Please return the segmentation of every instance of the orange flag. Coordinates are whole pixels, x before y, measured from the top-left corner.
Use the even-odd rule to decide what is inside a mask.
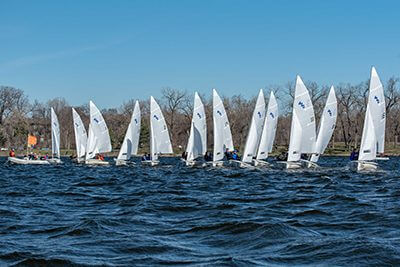
[[[37,139],[36,137],[32,135],[28,135],[28,145],[33,146],[37,144]]]

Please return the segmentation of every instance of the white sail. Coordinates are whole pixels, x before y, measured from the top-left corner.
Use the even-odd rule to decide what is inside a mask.
[[[295,96],[293,104],[293,110],[291,128],[289,150],[288,157],[288,161],[296,161],[300,160],[301,154],[304,153],[315,153],[316,130],[314,112],[313,106],[308,90],[299,76],[297,76],[296,83],[295,92]]]
[[[370,81],[368,101],[367,106],[360,148],[359,157],[359,161],[367,161],[376,159],[376,153],[383,153],[384,151],[385,126],[386,122],[385,103],[383,88],[382,84],[376,71],[374,67],[372,67]]]
[[[370,107],[371,106],[367,105],[366,115],[365,117],[362,136],[358,160],[363,161],[375,160],[376,158],[376,151],[377,147],[376,145],[377,141],[375,133],[375,128],[371,112]]]
[[[226,112],[223,103],[216,90],[213,88],[213,115],[214,137],[214,142],[213,161],[219,161],[223,159],[224,155],[225,149],[234,150],[231,131],[230,126]]]
[[[373,124],[374,124],[376,140],[377,149],[377,153],[384,153],[385,130],[386,122],[386,110],[384,93],[382,84],[378,75],[374,67],[372,67],[370,81],[369,92],[368,103],[372,117]]]
[[[58,119],[56,114],[53,108],[51,108],[51,126],[52,150],[52,157],[55,158],[60,158],[60,128]]]
[[[77,158],[81,158],[85,156],[86,152],[87,140],[87,133],[85,129],[84,125],[79,115],[74,108],[72,108],[73,118],[75,137],[76,146],[77,154]]]
[[[255,109],[254,109],[253,113],[250,127],[246,142],[244,151],[242,161],[247,163],[251,162],[256,155],[257,149],[260,142],[265,116],[265,100],[262,88],[260,90],[256,103]]]
[[[187,154],[187,160],[192,161],[200,157],[204,156],[207,150],[207,145],[206,141],[207,139],[206,116],[204,106],[197,92],[195,92],[193,113],[189,138],[186,150]]]
[[[97,153],[103,153],[110,152],[112,149],[108,128],[103,117],[98,109],[91,100],[89,104],[90,108],[90,116],[89,133],[86,152],[86,160],[89,159],[94,158]]]
[[[337,116],[337,101],[335,93],[334,87],[332,86],[329,93],[323,112],[321,117],[318,135],[317,138],[315,152],[317,153],[312,155],[310,161],[314,162],[318,161],[320,155],[323,154],[326,148],[327,147],[332,136],[335,128]]]
[[[137,153],[139,141],[140,134],[141,120],[141,115],[140,110],[139,103],[137,100],[135,103],[134,110],[131,117],[131,120],[128,126],[122,145],[117,158],[119,160],[129,160],[131,156],[132,155],[136,155]]]
[[[275,97],[273,92],[271,90],[269,101],[262,133],[259,147],[257,155],[257,160],[262,160],[267,158],[269,153],[272,151],[273,145],[275,139],[275,135],[277,127],[278,115],[278,105]]]
[[[160,107],[151,95],[150,102],[150,109],[151,111],[150,115],[151,140],[151,158],[153,161],[158,159],[158,154],[163,153],[173,153],[172,147],[168,130],[168,128],[163,115]]]

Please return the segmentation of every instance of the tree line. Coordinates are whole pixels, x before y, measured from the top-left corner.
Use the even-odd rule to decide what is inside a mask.
[[[42,102],[35,100],[31,102],[23,90],[8,86],[0,86],[0,147],[13,148],[23,150],[26,146],[28,133],[38,137],[38,148],[50,148],[51,142],[50,107],[53,107],[58,116],[61,129],[61,149],[75,150],[75,141],[71,105],[62,97]],[[357,84],[343,83],[334,86],[338,102],[338,114],[336,127],[329,147],[334,147],[340,143],[343,148],[348,150],[359,145],[361,138],[369,86],[369,80]],[[161,98],[157,100],[161,105],[169,129],[174,151],[179,154],[185,147],[188,139],[193,106],[194,92],[166,87],[162,91]],[[230,123],[235,147],[242,151],[244,147],[258,91],[255,90],[247,95],[222,96]],[[275,146],[287,147],[289,143],[291,115],[295,83],[291,81],[283,85],[266,87],[264,94],[268,98],[270,90],[273,90],[277,98],[279,107],[279,115]],[[386,142],[395,147],[398,145],[398,137],[400,133],[400,95],[399,78],[391,77],[384,85],[386,101]],[[105,109],[101,111],[109,129],[113,149],[120,149],[134,107],[135,99],[130,99],[118,107]],[[317,125],[329,91],[329,86],[309,81],[305,82],[310,94],[316,115]],[[149,150],[149,100],[139,100],[142,117],[142,125],[138,151],[145,153]],[[206,111],[208,131],[207,138],[208,146],[211,151],[213,145],[212,112],[212,99],[211,95],[201,95]],[[74,106],[80,115],[87,128],[89,121],[89,107],[87,103],[80,106]]]

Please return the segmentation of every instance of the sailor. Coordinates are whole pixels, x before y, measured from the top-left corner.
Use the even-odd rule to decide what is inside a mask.
[[[232,154],[232,159],[235,160],[240,160],[240,158],[238,154],[238,150],[237,152],[236,148]]]
[[[14,149],[11,149],[9,153],[9,157],[15,157],[15,154]]]
[[[204,160],[207,161],[212,161],[213,160],[212,153],[210,152],[206,152],[204,156]]]
[[[357,152],[355,148],[353,148],[351,153],[350,156],[350,160],[353,161],[358,160],[359,153]]]
[[[225,153],[226,159],[228,160],[232,159],[232,155],[231,150],[230,152],[228,148],[226,148]]]

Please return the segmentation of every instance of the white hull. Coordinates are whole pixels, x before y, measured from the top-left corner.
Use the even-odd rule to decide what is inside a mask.
[[[267,161],[261,160],[253,159],[253,165],[259,167],[270,167],[270,163],[266,162]]]
[[[250,164],[252,163],[248,163],[236,160],[229,160],[228,162],[229,166],[243,168],[245,168],[254,167]]]
[[[159,161],[158,160],[156,161],[148,160],[144,160],[143,162],[142,160],[142,164],[148,166],[155,166],[159,165]]]
[[[56,158],[50,158],[52,159],[48,159],[47,161],[52,164],[59,164],[64,163],[60,160],[62,159]]]
[[[352,161],[350,166],[351,170],[355,171],[370,172],[376,171],[378,167],[377,163],[370,161]]]
[[[51,164],[46,160],[31,160],[27,158],[22,159],[20,158],[12,157],[8,157],[8,161],[11,163],[15,164],[28,165],[42,165]]]
[[[115,165],[118,166],[127,166],[128,164],[128,162],[126,160],[114,159],[115,161]]]
[[[220,167],[224,166],[224,161],[213,161],[212,164],[213,167]]]
[[[203,166],[205,162],[201,160],[196,160],[190,161],[182,159],[184,162],[186,166],[191,167],[196,167]]]
[[[85,164],[88,165],[109,165],[109,162],[101,160],[95,159],[89,159],[85,161]]]

